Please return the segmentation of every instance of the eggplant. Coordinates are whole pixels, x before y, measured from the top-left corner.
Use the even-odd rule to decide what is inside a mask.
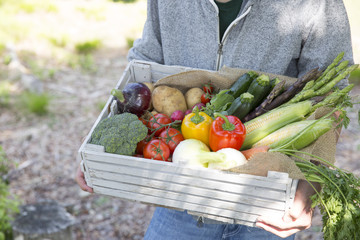
[[[141,116],[149,109],[151,100],[151,92],[149,88],[145,84],[141,83],[128,83],[123,90],[116,89],[112,89],[111,93],[115,98],[117,102],[118,114],[122,113],[127,112],[137,115],[139,117]]]

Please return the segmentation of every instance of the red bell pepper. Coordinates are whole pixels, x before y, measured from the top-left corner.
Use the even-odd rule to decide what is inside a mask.
[[[217,118],[213,122],[210,129],[209,138],[209,144],[212,151],[217,151],[223,148],[233,148],[239,150],[244,142],[246,134],[246,129],[244,125],[240,120],[240,119],[234,116],[226,116],[219,113],[215,113],[214,116]]]

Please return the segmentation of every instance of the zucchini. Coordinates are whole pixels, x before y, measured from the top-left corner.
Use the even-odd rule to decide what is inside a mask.
[[[252,110],[256,108],[267,96],[270,92],[271,90],[271,86],[269,77],[266,75],[263,74],[259,76],[253,81],[252,82],[247,91],[249,93],[253,95],[254,96],[254,100],[252,102]]]
[[[251,94],[247,92],[246,92],[242,94],[237,98],[236,98],[227,111],[228,116],[229,115],[232,115],[238,117],[242,122],[242,120],[251,110],[252,106],[252,102],[254,98],[255,97]]]
[[[255,71],[250,71],[240,76],[232,85],[229,90],[229,94],[231,94],[234,98],[238,98],[241,94],[247,91],[250,85],[255,78],[259,76],[258,75]]]
[[[275,78],[271,80],[270,81],[271,88],[274,88],[279,82],[280,84],[280,79],[276,77],[277,78]]]

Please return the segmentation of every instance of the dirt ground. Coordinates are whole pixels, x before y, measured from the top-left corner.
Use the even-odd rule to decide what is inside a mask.
[[[76,223],[73,228],[75,239],[84,240],[96,240],[100,239],[113,240],[117,239],[126,240],[135,240],[142,239],[151,218],[154,207],[134,202],[126,201],[111,197],[94,194],[89,194],[81,191],[74,180],[75,171],[77,167],[76,156],[82,140],[86,136],[100,112],[98,104],[107,100],[110,90],[115,86],[127,64],[126,56],[127,50],[124,46],[116,49],[108,48],[100,51],[95,55],[97,71],[93,73],[87,73],[69,68],[61,68],[51,79],[44,81],[44,90],[52,94],[49,114],[41,117],[30,114],[24,114],[20,108],[14,106],[0,109],[0,143],[3,147],[8,157],[18,165],[9,174],[11,192],[19,197],[24,204],[34,203],[44,199],[53,199],[63,205],[76,219]],[[352,121],[349,127],[341,132],[340,140],[337,146],[337,165],[351,171],[360,177],[360,129],[358,123],[358,106],[349,112]],[[318,211],[314,215],[312,227],[296,235],[296,239],[318,240],[322,239],[321,228],[321,217]],[[360,92],[360,86],[356,86],[352,93],[357,96]]]

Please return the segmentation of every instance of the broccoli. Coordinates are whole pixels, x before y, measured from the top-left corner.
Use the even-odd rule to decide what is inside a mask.
[[[147,127],[140,121],[136,115],[129,113],[121,113],[102,120],[99,123],[95,128],[92,134],[90,143],[104,146],[105,152],[118,154],[125,155],[134,155],[137,145],[137,143],[144,139],[147,135],[148,131]]]

